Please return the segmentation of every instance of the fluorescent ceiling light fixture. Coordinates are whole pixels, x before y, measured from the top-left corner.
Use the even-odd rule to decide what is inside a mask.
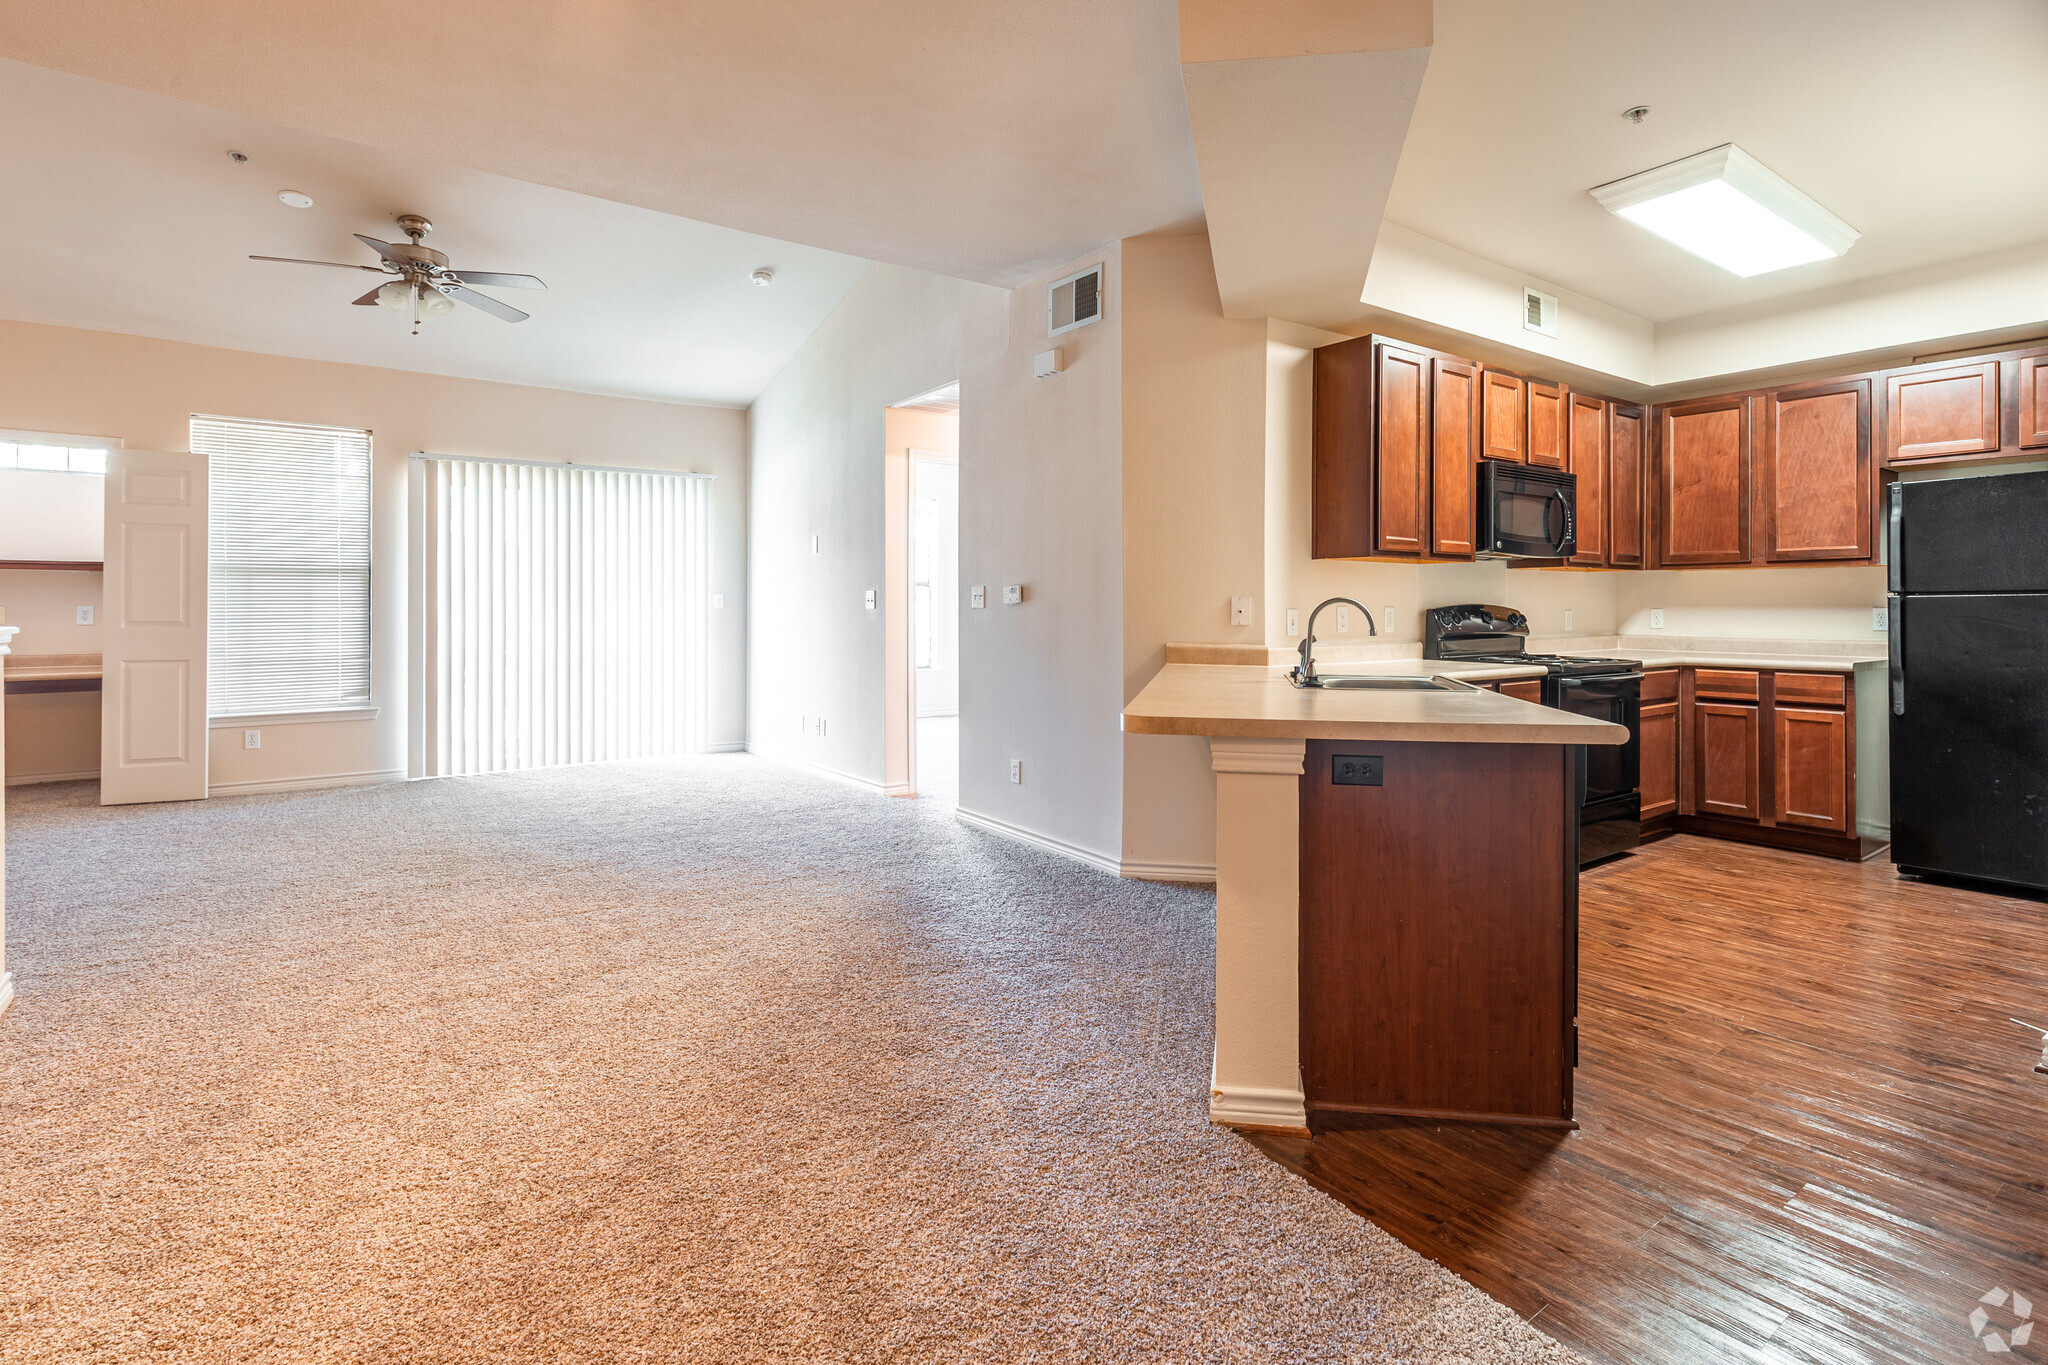
[[[1594,188],[1591,195],[1606,209],[1737,275],[1749,277],[1844,254],[1861,234],[1732,143]]]

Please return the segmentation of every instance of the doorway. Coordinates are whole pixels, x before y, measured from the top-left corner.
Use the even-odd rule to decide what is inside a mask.
[[[959,472],[957,384],[950,384],[887,409],[885,469],[888,492],[885,704],[886,788],[891,794],[957,804],[960,724]]]

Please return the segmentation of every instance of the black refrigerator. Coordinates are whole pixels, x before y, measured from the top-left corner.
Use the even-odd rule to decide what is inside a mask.
[[[1890,760],[1892,859],[1902,870],[2048,889],[2048,471],[1893,484],[1890,488]]]

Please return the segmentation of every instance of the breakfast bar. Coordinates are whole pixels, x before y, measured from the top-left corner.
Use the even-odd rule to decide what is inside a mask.
[[[1210,1117],[1241,1128],[1301,1130],[1375,1112],[1570,1127],[1571,1073],[1576,1051],[1577,779],[1581,746],[1625,743],[1626,728],[1469,686],[1473,680],[1520,676],[1514,668],[1405,660],[1352,666],[1320,688],[1296,688],[1279,666],[1167,663],[1121,713],[1125,733],[1207,737],[1217,782],[1216,1022]]]

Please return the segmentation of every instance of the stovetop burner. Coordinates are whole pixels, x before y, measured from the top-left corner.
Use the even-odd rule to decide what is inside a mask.
[[[1444,659],[1467,662],[1539,665],[1554,674],[1620,672],[1640,667],[1640,661],[1616,658],[1568,656],[1523,652],[1501,652],[1480,654],[1448,653],[1441,655]]]

